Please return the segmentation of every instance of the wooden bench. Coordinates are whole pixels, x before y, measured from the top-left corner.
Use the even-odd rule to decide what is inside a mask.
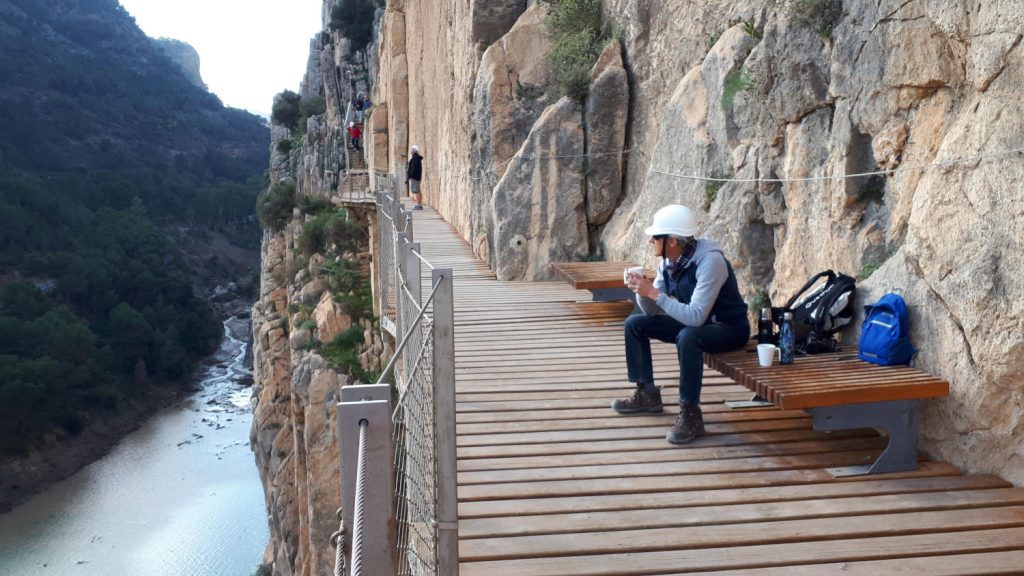
[[[555,263],[551,265],[553,270],[567,281],[573,288],[590,290],[593,301],[612,301],[633,299],[634,292],[624,285],[623,272],[626,268],[639,266],[635,263],[622,261],[616,262],[608,262],[597,261],[593,262],[569,262]],[[645,270],[649,279],[652,273]]]
[[[704,354],[705,363],[782,409],[803,409],[812,416],[814,430],[825,431],[872,427],[886,429],[889,439],[887,447],[873,464],[828,469],[835,477],[914,470],[917,466],[918,404],[921,399],[949,396],[949,383],[921,370],[905,366],[880,366],[859,360],[855,352],[844,351],[796,357],[793,364],[761,367],[754,349],[756,342],[752,341],[744,349],[718,354]]]

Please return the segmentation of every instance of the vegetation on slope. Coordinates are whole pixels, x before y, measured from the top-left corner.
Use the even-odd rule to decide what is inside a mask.
[[[194,362],[215,347],[221,330],[208,305],[194,294],[194,278],[178,246],[163,233],[166,228],[188,229],[192,235],[249,219],[266,163],[269,133],[261,118],[224,107],[216,97],[189,82],[137,27],[115,0],[9,0],[0,14],[0,194],[0,453],[24,453],[46,436],[75,435],[93,419],[113,415],[134,399],[145,398],[153,388],[186,385]]]

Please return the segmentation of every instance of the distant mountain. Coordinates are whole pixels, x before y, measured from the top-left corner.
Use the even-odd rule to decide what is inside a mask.
[[[240,110],[225,108],[216,96],[195,86],[167,56],[137,27],[132,17],[114,0],[0,0],[0,157],[0,170],[44,174],[80,188],[78,196],[90,206],[128,207],[133,197],[139,197],[155,219],[180,217],[191,208],[192,213],[202,213],[207,207],[194,205],[199,188],[223,181],[240,183],[266,169],[269,132],[261,118]],[[110,190],[109,179],[131,179],[135,185]],[[225,208],[235,213],[251,211],[251,202]]]
[[[195,85],[203,89],[207,89],[207,86],[202,79],[200,69],[200,58],[198,53],[193,46],[185,42],[179,40],[168,38],[159,38],[153,40],[154,44],[173,62],[177,65],[186,77]]]
[[[202,246],[210,230],[249,220],[267,163],[270,131],[261,117],[223,106],[219,99],[191,81],[114,0],[0,0],[0,453],[25,453],[43,440],[75,435],[99,417],[113,415],[157,388],[186,384],[194,362],[216,346],[221,330],[207,303],[195,294],[197,272],[186,263],[218,261],[217,253],[186,257],[167,229]],[[255,226],[250,243],[258,245]]]

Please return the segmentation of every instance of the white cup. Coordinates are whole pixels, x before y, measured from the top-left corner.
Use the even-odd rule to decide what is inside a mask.
[[[644,268],[641,266],[637,266],[635,267],[631,267],[624,269],[623,278],[624,284],[629,284],[629,278],[631,275],[642,276],[644,273]]]
[[[773,365],[776,354],[781,354],[780,349],[775,345],[765,343],[767,344],[757,344],[757,350],[760,367],[769,367]]]

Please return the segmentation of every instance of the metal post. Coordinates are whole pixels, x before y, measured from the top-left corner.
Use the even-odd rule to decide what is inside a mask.
[[[413,305],[407,309],[407,318],[413,318],[418,314],[423,301],[422,294],[421,262],[416,254],[420,249],[420,243],[409,242],[404,245],[401,256],[404,261],[404,274]],[[418,362],[417,354],[423,341],[422,329],[417,329],[411,337],[408,348],[412,353],[407,352],[403,353],[404,367],[408,375]],[[410,330],[413,326],[406,326],[406,331]]]
[[[387,385],[346,386],[342,390],[342,401],[337,406],[339,442],[341,456],[342,504],[345,533],[352,535],[355,500],[359,433],[360,421],[368,422],[365,470],[370,482],[365,483],[364,517],[362,540],[372,544],[363,548],[363,574],[367,576],[392,576],[395,572],[392,551],[395,540],[395,532],[392,495],[393,459],[393,448],[391,444],[390,391]],[[386,547],[377,543],[389,543]]]
[[[410,237],[410,242],[407,243],[403,255],[406,260],[405,267],[409,289],[417,306],[422,306],[422,300],[421,261],[417,255],[420,251],[420,243],[412,242]]]
[[[398,232],[396,228],[395,236],[396,240],[394,257],[395,273],[395,281],[393,288],[395,295],[395,313],[396,335],[400,338],[405,333],[408,328],[405,323],[402,301],[403,295],[401,287],[404,280],[407,282],[408,274],[406,270],[407,259],[405,257],[405,247],[408,242],[406,234]]]
[[[374,192],[375,204],[375,212],[370,214],[372,224],[370,228],[371,233],[370,242],[372,256],[371,277],[371,296],[373,313],[375,317],[380,318],[383,312],[381,304],[380,284],[381,272],[380,268],[381,256],[381,227],[385,219],[380,216],[380,208],[382,205],[382,196],[380,192]]]
[[[459,571],[456,461],[454,332],[453,272],[451,268],[432,270],[431,285],[438,285],[433,302],[433,389],[435,404],[435,414],[437,487],[438,575],[443,576],[457,576]]]

